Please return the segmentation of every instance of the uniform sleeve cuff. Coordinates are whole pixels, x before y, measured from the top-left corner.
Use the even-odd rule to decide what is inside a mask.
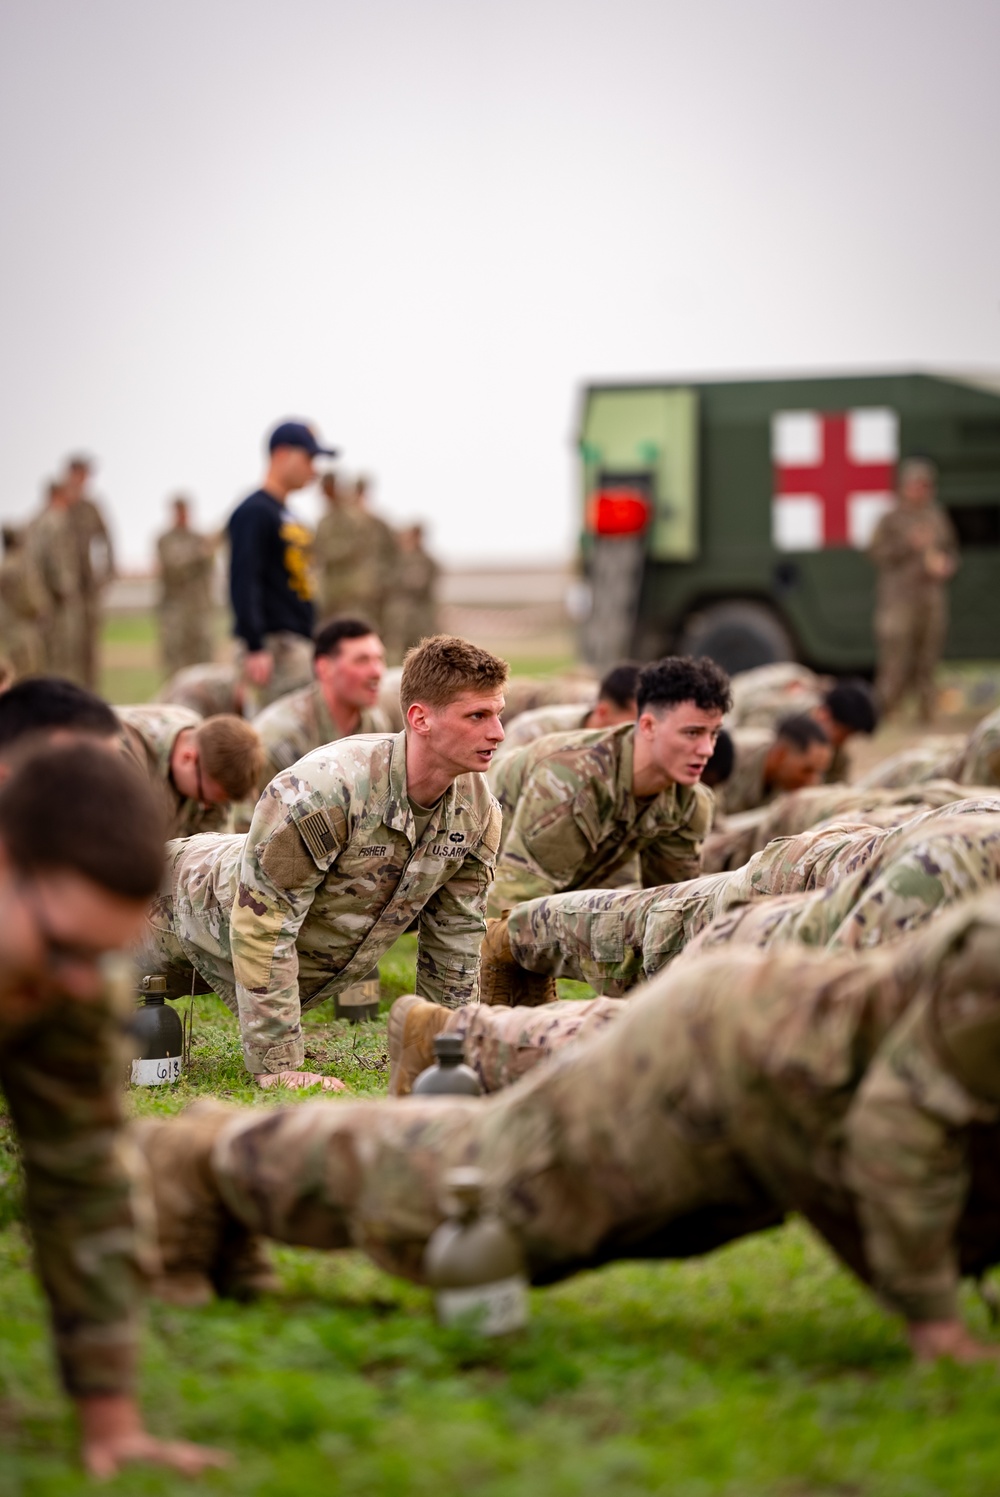
[[[243,1050],[245,1063],[249,1071],[254,1074],[277,1073],[287,1069],[298,1070],[302,1068],[304,1061],[304,1041],[300,1038],[278,1046],[262,1047],[244,1044]]]
[[[129,1340],[110,1345],[105,1343],[98,1345],[88,1338],[84,1343],[61,1338],[57,1344],[57,1351],[61,1380],[68,1395],[75,1398],[106,1395],[133,1394],[136,1386],[137,1342],[132,1335]]]

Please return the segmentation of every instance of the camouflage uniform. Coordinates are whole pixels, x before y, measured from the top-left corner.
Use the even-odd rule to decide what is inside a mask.
[[[378,634],[383,634],[383,611],[386,596],[391,586],[397,555],[395,536],[390,526],[379,517],[354,504],[340,504],[322,517],[317,528],[313,551],[317,572],[318,607],[321,618],[344,614],[357,615],[370,622]]]
[[[866,786],[912,785],[938,779],[952,779],[964,785],[985,786],[1000,785],[1000,708],[985,717],[968,736],[946,735],[929,737],[914,747],[892,756],[878,764],[860,783]]]
[[[577,732],[585,729],[587,720],[595,704],[591,702],[583,704],[574,702],[534,708],[518,714],[509,726],[505,725],[505,736],[494,757],[494,763],[515,749],[523,748],[542,737],[557,733]]]
[[[67,509],[50,505],[33,521],[28,530],[27,547],[48,595],[47,619],[44,639],[47,671],[85,685],[85,633],[86,623],[77,540]]]
[[[687,962],[716,946],[740,943],[767,948],[790,941],[835,950],[866,948],[893,940],[927,922],[943,906],[968,897],[1000,881],[1000,800],[969,800],[917,818],[886,838],[873,856],[852,875],[815,893],[783,895],[719,915],[684,949],[681,959]]]
[[[383,619],[387,656],[394,663],[400,662],[409,648],[419,643],[422,638],[433,636],[437,629],[435,592],[440,569],[436,561],[419,544],[414,550],[400,546],[396,551],[389,584],[384,593]]]
[[[171,675],[184,667],[211,661],[213,653],[212,625],[214,613],[213,582],[215,544],[212,538],[196,533],[186,526],[174,526],[158,538],[157,545],[161,590],[158,610],[161,648],[164,670]]]
[[[138,1300],[141,1274],[151,1268],[149,1226],[133,1190],[122,1116],[122,1079],[127,1063],[128,1029],[135,1011],[127,981],[109,980],[102,997],[92,1003],[53,998],[41,1009],[36,996],[25,1005],[0,992],[0,1079],[20,1145],[25,1173],[25,1207],[37,1267],[48,1302],[62,1380],[70,1395],[127,1394],[134,1389],[138,1336]]]
[[[318,682],[314,681],[311,685],[278,699],[256,716],[252,721],[267,755],[262,783],[266,782],[316,748],[339,740],[344,736],[332,720]],[[384,733],[389,732],[389,726],[379,708],[361,711],[359,724],[352,735]]]
[[[143,973],[195,967],[240,1017],[246,1066],[255,1074],[302,1067],[303,1047],[300,1013],[363,979],[411,923],[418,918],[418,992],[451,1008],[477,996],[480,946],[485,929],[484,908],[499,839],[499,812],[481,774],[461,775],[439,801],[419,838],[407,796],[405,734],[347,738],[312,753],[272,780],[259,800],[247,837],[201,837],[170,845],[166,890],[152,905],[149,938],[138,959]]]
[[[148,704],[116,708],[116,713],[123,726],[123,748],[153,785],[161,789],[168,822],[168,836],[186,837],[223,828],[227,823],[230,812],[227,804],[204,808],[193,798],[182,795],[174,785],[171,774],[171,755],[178,735],[185,729],[197,728],[202,720],[194,712],[172,705]]]
[[[754,809],[766,804],[775,793],[765,785],[765,768],[767,756],[775,740],[773,729],[752,727],[731,730],[734,752],[733,771],[729,778],[719,789],[719,798],[723,810],[727,815]]]
[[[101,592],[114,575],[114,561],[111,537],[102,513],[95,501],[82,494],[69,508],[67,513],[76,542],[83,614],[82,661],[84,684],[94,690],[98,680],[98,651],[101,622]]]
[[[505,707],[500,719],[505,727],[523,713],[541,707],[578,703],[591,707],[596,699],[599,685],[597,676],[588,669],[582,667],[572,674],[540,678],[521,675],[512,675],[504,687]]]
[[[521,787],[505,839],[489,901],[489,914],[499,915],[524,900],[573,889],[602,887],[608,877],[638,854],[643,886],[682,881],[699,874],[701,845],[711,823],[713,806],[712,794],[703,786],[672,785],[649,800],[636,801],[632,789],[635,726],[625,723],[617,728],[551,736],[501,759],[498,770],[521,761]]]
[[[947,583],[928,575],[926,550],[914,548],[913,539],[918,529],[930,530],[932,537],[929,549],[955,560],[958,553],[957,533],[943,508],[936,504],[916,508],[900,503],[878,521],[868,553],[879,572],[874,625],[878,655],[876,690],[883,712],[892,712],[911,685],[917,693],[922,721],[932,718],[935,705],[934,674],[944,646],[947,629]]]
[[[775,728],[782,719],[791,715],[810,714],[823,704],[825,693],[834,684],[832,678],[819,676],[806,667],[793,662],[782,662],[738,673],[731,681],[733,707],[723,723],[728,730],[747,728]],[[833,784],[848,781],[851,777],[850,759],[845,745],[835,745],[830,765],[824,777],[824,783]]]
[[[1000,1256],[997,1170],[1000,1124],[1000,908],[996,897],[958,910],[889,956],[729,952],[663,974],[620,1009],[605,1033],[568,1048],[517,1085],[490,1099],[405,1098],[243,1110],[219,1128],[197,1154],[227,1209],[246,1229],[315,1248],[360,1248],[392,1272],[420,1280],[426,1241],[444,1217],[444,1175],[457,1165],[476,1165],[485,1173],[487,1199],[523,1243],[530,1278],[541,1284],[619,1257],[671,1257],[702,1253],[800,1212],[890,1309],[916,1323],[955,1318],[960,1275],[980,1272]]]
[[[0,651],[9,660],[16,678],[38,674],[45,670],[44,632],[47,622],[49,600],[43,579],[27,546],[23,543],[7,551],[0,563]]]
[[[847,819],[877,826],[895,826],[923,811],[939,808],[967,796],[967,791],[953,782],[934,782],[904,789],[862,789],[855,787],[809,787],[780,796],[772,805],[732,817],[723,829],[712,833],[706,841],[702,859],[704,872],[719,872],[742,867],[755,852],[759,851],[775,838],[797,834],[834,819]]]
[[[527,971],[588,982],[598,993],[617,998],[661,970],[722,912],[764,896],[810,891],[838,883],[876,856],[889,833],[868,826],[838,825],[772,842],[742,869],[634,893],[589,890],[553,895],[519,904],[508,916],[507,933],[513,958]]]
[[[242,676],[239,669],[232,665],[204,663],[190,666],[178,672],[160,688],[155,697],[155,701],[184,707],[203,717],[221,714],[243,715]]]

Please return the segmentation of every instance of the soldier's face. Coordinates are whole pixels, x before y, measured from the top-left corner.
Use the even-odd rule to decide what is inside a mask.
[[[490,693],[465,693],[444,707],[436,708],[417,703],[412,704],[407,714],[408,722],[413,730],[421,733],[438,762],[453,775],[477,771],[485,772],[489,769],[495,750],[504,739],[504,731],[499,718],[505,706],[503,692]]]
[[[692,785],[700,781],[703,771],[713,754],[723,715],[720,711],[706,711],[687,701],[672,707],[646,710],[638,719],[637,731],[646,741],[649,762],[661,771],[666,780],[682,785]]]
[[[110,952],[128,948],[142,933],[147,904],[109,892],[74,870],[65,869],[30,875],[19,874],[3,857],[0,878],[3,934],[0,938],[0,990],[27,1006],[56,993],[86,1002],[97,997],[104,983],[101,959]]]
[[[775,785],[780,791],[788,792],[821,784],[829,768],[833,753],[832,744],[813,743],[804,751],[796,751],[787,747],[779,758],[775,775]]]
[[[342,641],[335,655],[319,657],[315,663],[315,674],[326,697],[358,709],[370,708],[377,703],[381,684],[385,669],[385,652],[381,640],[373,634],[361,638]]]

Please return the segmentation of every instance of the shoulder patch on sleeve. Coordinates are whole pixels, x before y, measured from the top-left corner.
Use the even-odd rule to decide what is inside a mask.
[[[299,834],[317,865],[328,865],[339,850],[346,837],[347,820],[339,808],[329,810],[319,809],[296,821],[295,825]]]
[[[315,878],[314,866],[316,861],[300,835],[299,827],[293,822],[287,822],[267,842],[260,855],[260,867],[277,888],[288,890],[294,889]]]

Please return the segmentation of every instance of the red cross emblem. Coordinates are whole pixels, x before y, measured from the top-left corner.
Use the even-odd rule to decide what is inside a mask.
[[[880,517],[893,504],[894,468],[898,452],[898,422],[894,411],[882,408],[862,408],[844,412],[784,411],[772,416],[773,501],[772,506],[772,538],[777,550],[800,551],[846,546],[866,547]]]

